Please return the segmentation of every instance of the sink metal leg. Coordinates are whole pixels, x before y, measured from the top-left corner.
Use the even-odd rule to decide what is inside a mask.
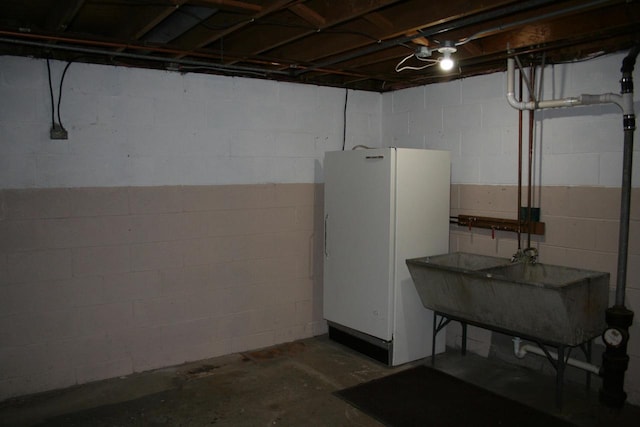
[[[558,409],[562,408],[563,399],[563,395],[564,373],[566,364],[565,353],[565,346],[558,346],[558,358],[556,366],[556,405]]]
[[[592,340],[590,340],[586,343],[585,348],[585,354],[587,363],[591,363],[592,355]],[[590,371],[586,371],[586,386],[587,390],[589,390],[591,385],[591,373]]]
[[[566,346],[560,345],[556,347],[557,353],[557,358],[552,357],[546,346],[539,342],[535,342],[543,351],[549,361],[556,370],[556,405],[558,409],[562,409],[563,397],[563,393],[564,375],[566,364],[569,354],[565,355]]]
[[[467,323],[461,321],[462,331],[461,354],[466,356],[467,340]]]
[[[437,335],[451,320],[443,315],[438,313],[434,311],[433,316],[432,339],[431,364],[433,367],[435,362],[436,340]],[[440,317],[438,320],[438,316]]]
[[[437,314],[434,310],[433,317],[432,338],[432,342],[431,361],[431,365],[434,366],[435,362],[435,358],[436,336],[438,332],[436,322],[437,318]]]

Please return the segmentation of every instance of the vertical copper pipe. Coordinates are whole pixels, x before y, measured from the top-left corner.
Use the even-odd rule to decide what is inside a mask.
[[[528,162],[528,184],[527,207],[527,222],[531,223],[532,188],[532,161],[533,157],[534,127],[534,110],[529,110],[529,118],[528,129],[529,133]],[[528,100],[533,101],[534,99],[533,87],[535,87],[535,66],[531,64],[530,71],[531,92]],[[531,247],[531,233],[530,231],[531,227],[528,227],[528,233],[527,248]]]
[[[522,190],[522,148],[523,126],[523,111],[519,109],[518,112],[518,167],[517,210],[518,228],[517,232],[518,250],[521,250],[521,226],[522,220],[521,216],[522,196],[521,192]],[[523,85],[522,70],[519,70],[519,100],[522,101],[523,91]]]

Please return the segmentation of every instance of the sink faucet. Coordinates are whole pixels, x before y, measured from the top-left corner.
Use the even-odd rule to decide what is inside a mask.
[[[535,247],[530,247],[525,249],[520,249],[512,256],[511,261],[512,263],[519,262],[523,262],[527,263],[536,264],[537,263],[538,251]]]

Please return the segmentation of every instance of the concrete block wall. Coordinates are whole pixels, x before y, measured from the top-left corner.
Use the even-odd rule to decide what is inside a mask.
[[[268,184],[258,185],[69,188],[63,189],[0,189],[0,205],[3,213],[0,228],[0,399],[72,385],[290,341],[327,332],[322,315],[322,202],[322,184]]]
[[[517,158],[518,112],[506,103],[506,73],[496,73],[445,83],[407,89],[383,95],[382,116],[383,145],[422,148],[443,148],[452,153],[452,178],[454,183],[501,185],[517,183]],[[532,171],[536,185],[555,185],[620,187],[621,179],[623,130],[620,111],[616,106],[605,105],[537,111],[534,118],[536,151]],[[616,54],[577,64],[548,66],[542,74],[543,99],[554,99],[586,93],[620,93],[620,67],[624,54]],[[640,186],[640,168],[634,168],[633,186]],[[524,112],[525,152],[527,141],[528,112]],[[636,90],[634,106],[637,112],[640,107],[639,97]],[[525,160],[524,174],[528,173]],[[635,154],[640,151],[636,143]]]
[[[345,112],[345,90],[250,79],[156,71],[72,63],[62,89],[61,118],[69,133],[69,140],[50,140],[51,113],[46,61],[4,56],[0,58],[0,399],[266,346],[323,333],[321,286],[322,168],[324,152],[358,144],[380,146],[380,95],[350,91]],[[51,61],[55,101],[64,63]]]
[[[541,262],[609,272],[611,276],[611,303],[615,288],[623,138],[621,113],[616,106],[590,106],[577,108],[539,111],[534,115],[533,206],[541,207],[541,219],[546,225],[545,236],[532,236],[532,245],[538,248]],[[517,164],[518,112],[507,105],[505,96],[506,74],[497,73],[447,83],[403,90],[383,95],[383,144],[405,147],[446,149],[452,153],[452,178],[451,215],[466,214],[506,218],[517,218]],[[554,99],[586,93],[619,93],[620,65],[625,54],[616,54],[580,63],[545,67],[542,81],[544,99]],[[640,316],[640,245],[640,168],[635,167],[633,177],[632,213],[626,296],[626,306],[636,313],[629,348],[631,360],[625,386],[631,402],[640,403]],[[493,238],[490,230],[469,229],[451,225],[450,250],[509,257],[517,251],[518,244],[514,233],[497,232]],[[491,351],[492,333],[486,330],[471,327],[468,346],[474,351],[485,356]],[[460,329],[454,324],[447,333],[448,344],[460,346]],[[525,154],[527,150],[528,112],[524,114]],[[524,156],[523,180],[526,187],[528,173],[527,160]],[[640,96],[635,94],[635,107],[638,112]],[[636,143],[634,155],[637,161],[639,148]],[[636,69],[634,79],[640,77]]]
[[[31,59],[2,57],[0,61],[0,270],[1,301],[0,322],[0,399],[221,353],[276,343],[324,330],[316,317],[319,309],[318,211],[321,205],[322,159],[325,151],[342,148],[345,90],[255,80],[77,64],[72,64],[64,84],[61,116],[69,132],[69,141],[50,141],[48,135],[51,120],[45,62]],[[449,149],[452,154],[452,212],[515,217],[517,113],[504,102],[504,72],[384,94],[348,91],[345,147],[362,145]],[[549,232],[535,241],[543,261],[612,271],[622,144],[621,117],[614,106],[538,112],[535,117],[534,204],[540,207]],[[617,91],[622,53],[575,64],[547,67],[543,73],[545,98]],[[512,235],[498,234],[494,240],[487,231],[458,229],[452,228],[451,249],[509,256],[517,245]],[[640,354],[637,319],[632,329],[630,374],[626,377],[631,400],[640,403]],[[629,308],[640,313],[638,247],[632,247],[627,296]],[[486,353],[492,336],[475,330],[473,348]],[[271,196],[293,189],[302,196],[289,204],[281,204]],[[634,193],[632,242],[637,241],[638,215],[637,189]],[[55,94],[64,63],[52,62]],[[260,194],[247,206],[246,192]],[[638,188],[640,176],[636,166],[632,183]],[[225,314],[207,316],[213,306]],[[265,279],[262,267],[275,269]],[[292,262],[291,249],[301,250]],[[299,266],[311,268],[303,276]]]
[[[606,272],[610,273],[610,301],[613,305],[616,276],[620,190],[615,188],[595,187],[546,186],[539,189],[541,212],[541,220],[545,223],[546,231],[544,236],[531,235],[532,245],[538,248],[541,262]],[[505,218],[516,218],[517,186],[500,186],[457,184],[452,187],[451,215],[465,214]],[[476,229],[451,225],[450,250],[485,254],[509,258],[518,250],[517,237],[512,233],[498,231],[492,234],[490,230]],[[632,209],[628,266],[627,295],[627,306],[636,312],[640,307],[640,268],[640,244],[640,188],[634,188],[632,194]],[[489,350],[487,340],[476,340],[476,348],[485,355]],[[640,354],[640,338],[630,345],[634,355]],[[522,247],[526,247],[528,235],[524,234],[521,240]],[[460,338],[455,334],[453,340]],[[638,322],[636,318],[634,331]]]
[[[69,132],[69,140],[50,140],[51,112],[46,63],[37,59],[0,57],[0,188],[56,188],[101,186],[215,185],[269,183],[311,183],[323,181],[322,164],[325,151],[341,149],[345,138],[347,150],[358,144],[380,147],[381,129],[380,115],[381,97],[375,93],[349,91],[346,110],[347,126],[344,136],[345,90],[252,79],[146,70],[75,63],[68,69],[62,90],[61,111],[62,122]],[[65,63],[51,61],[55,102],[58,100],[58,86]]]

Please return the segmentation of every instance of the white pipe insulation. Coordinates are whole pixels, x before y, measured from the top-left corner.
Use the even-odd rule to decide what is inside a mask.
[[[547,356],[543,350],[537,346],[530,344],[521,345],[521,339],[518,337],[513,338],[515,356],[521,359],[525,357],[527,353],[531,353],[542,356]],[[567,358],[565,361],[566,364],[595,374],[600,376],[600,367],[595,365],[572,358]],[[554,360],[558,361],[558,354],[549,350],[549,354]]]
[[[583,94],[577,97],[570,97],[561,99],[542,101],[517,101],[515,97],[514,83],[515,77],[515,62],[513,58],[507,58],[507,102],[514,108],[520,110],[532,110],[550,108],[559,108],[585,105],[606,104],[613,103],[619,106],[625,115],[633,113],[633,93],[620,95],[611,93],[596,95]]]

